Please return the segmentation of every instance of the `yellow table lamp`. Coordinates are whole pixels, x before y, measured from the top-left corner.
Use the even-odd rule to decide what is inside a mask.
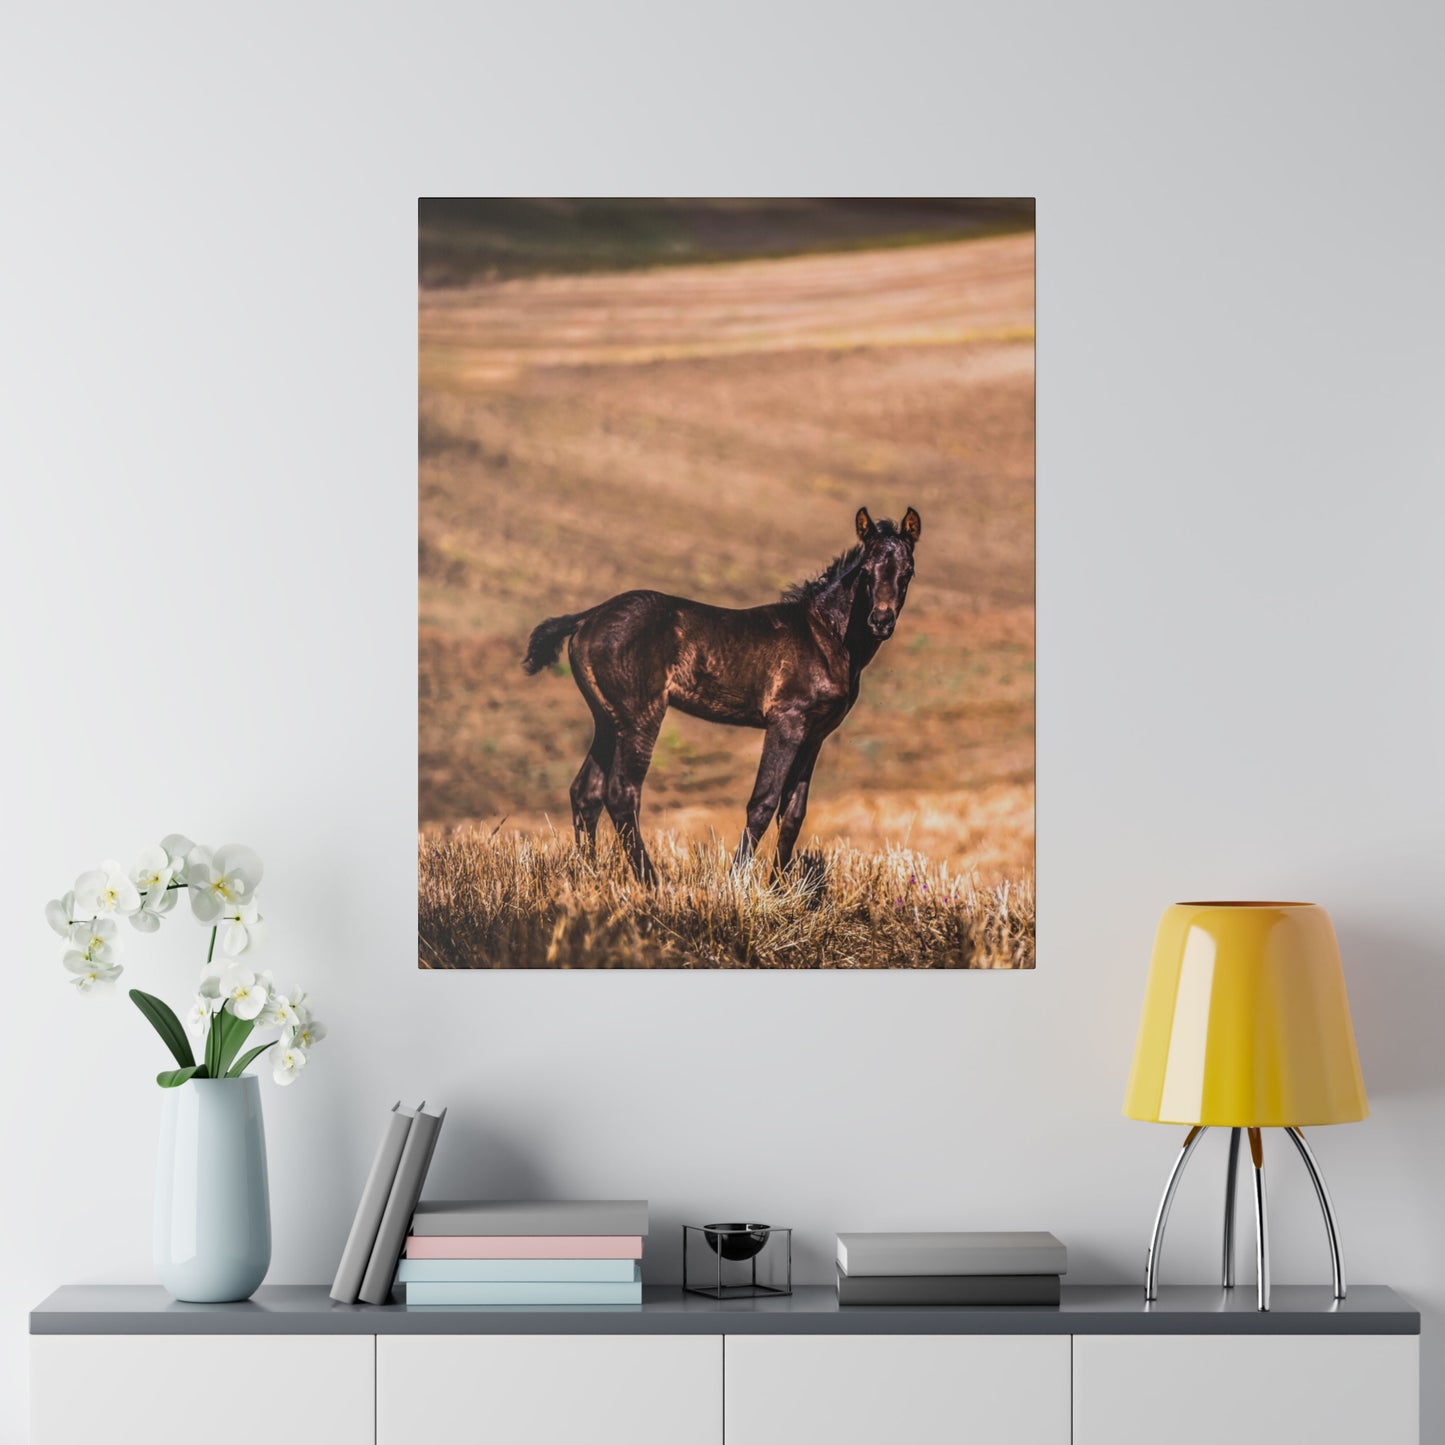
[[[1336,939],[1327,912],[1316,904],[1279,902],[1203,902],[1175,904],[1165,911],[1157,932],[1124,1112],[1134,1119],[1190,1126],[1161,1198],[1146,1258],[1145,1300],[1156,1300],[1159,1254],[1172,1200],[1187,1161],[1206,1129],[1215,1125],[1231,1129],[1226,1182],[1222,1284],[1234,1285],[1234,1209],[1241,1131],[1247,1131],[1254,1170],[1258,1309],[1270,1309],[1269,1246],[1261,1128],[1283,1127],[1304,1162],[1324,1216],[1336,1298],[1345,1298],[1346,1286],[1334,1211],[1320,1170],[1301,1130],[1306,1126],[1359,1121],[1369,1115]]]

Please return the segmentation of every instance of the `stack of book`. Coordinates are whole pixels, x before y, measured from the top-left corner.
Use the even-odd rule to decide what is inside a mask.
[[[461,1201],[420,1203],[415,1210],[397,1278],[405,1285],[407,1305],[498,1306],[641,1305],[641,1260],[648,1224],[646,1201],[536,1202]]]
[[[840,1305],[1058,1305],[1061,1297],[1061,1277],[1066,1271],[1066,1248],[1048,1232],[945,1232],[941,1233],[852,1233],[837,1235],[837,1286]]]
[[[420,1197],[446,1111],[433,1115],[424,1113],[424,1101],[414,1109],[392,1106],[340,1261],[330,1297],[347,1305],[359,1301],[380,1305],[389,1301],[399,1257]]]

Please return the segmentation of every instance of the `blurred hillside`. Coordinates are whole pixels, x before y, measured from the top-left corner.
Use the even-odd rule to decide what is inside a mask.
[[[419,202],[419,275],[422,286],[458,286],[473,281],[531,275],[604,271],[848,249],[871,249],[1033,230],[1033,198],[801,199],[658,199],[422,198]]]

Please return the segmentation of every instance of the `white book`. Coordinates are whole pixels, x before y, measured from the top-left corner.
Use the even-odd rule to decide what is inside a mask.
[[[849,1233],[837,1235],[837,1263],[850,1276],[999,1275],[1062,1274],[1066,1273],[1066,1250],[1062,1243],[1047,1231],[988,1232],[984,1231],[951,1232]]]

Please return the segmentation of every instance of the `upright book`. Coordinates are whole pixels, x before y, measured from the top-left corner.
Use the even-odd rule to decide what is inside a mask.
[[[837,1235],[837,1264],[851,1277],[865,1276],[1008,1275],[1060,1275],[1066,1273],[1066,1248],[1053,1234],[1041,1231],[1003,1232],[970,1231],[966,1232],[850,1233]]]
[[[408,1131],[358,1297],[366,1303],[380,1305],[388,1302],[395,1272],[423,1186],[446,1110],[431,1116],[419,1109]]]
[[[330,1297],[341,1303],[353,1303],[357,1301],[413,1118],[424,1103],[413,1109],[402,1109],[399,1100],[390,1113],[370,1169],[336,1273]]]

